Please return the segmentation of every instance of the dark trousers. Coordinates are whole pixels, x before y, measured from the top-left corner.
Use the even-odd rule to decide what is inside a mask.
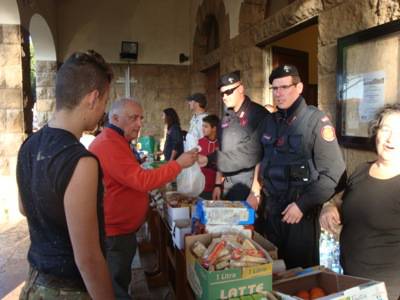
[[[223,197],[225,200],[238,201],[245,201],[250,193],[253,179],[253,175],[254,171],[252,170],[230,176],[225,176],[223,187],[223,193],[224,191]]]
[[[136,235],[134,232],[129,234],[121,235],[109,237],[106,238],[106,243],[107,261],[111,275],[113,288],[116,299],[121,300],[132,299],[129,293],[129,285],[131,281],[131,263],[134,257],[136,250],[137,246]]]
[[[278,248],[278,256],[285,261],[286,266],[288,269],[297,267],[301,267],[305,268],[310,266],[319,265],[319,244],[320,228],[317,216],[312,214],[303,217],[299,223],[295,224],[289,224],[282,222],[282,214],[270,214],[266,213],[265,228],[264,226],[266,238],[276,245]]]
[[[203,191],[199,196],[200,197],[203,199],[208,200],[212,200],[212,192],[207,192]]]

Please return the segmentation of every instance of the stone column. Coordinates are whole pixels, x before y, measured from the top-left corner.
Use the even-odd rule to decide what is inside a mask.
[[[36,116],[34,116],[34,122],[37,122],[37,124],[33,124],[41,128],[49,120],[52,114],[55,107],[55,80],[57,68],[57,64],[56,61],[42,61],[38,60],[36,63]]]
[[[16,159],[18,150],[24,138],[22,89],[21,38],[20,29],[20,25],[0,25],[0,192],[0,223],[12,219],[19,217],[18,208],[17,193],[15,177]]]

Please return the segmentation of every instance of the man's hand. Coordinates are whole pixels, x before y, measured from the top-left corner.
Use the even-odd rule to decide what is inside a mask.
[[[181,167],[182,168],[186,168],[191,166],[197,161],[198,157],[198,152],[197,148],[195,148],[191,150],[183,153],[176,159],[176,161]]]
[[[200,167],[204,167],[207,166],[208,162],[208,160],[207,156],[202,155],[198,155],[198,162],[200,166]]]
[[[292,202],[294,203],[289,204],[282,213],[283,216],[282,221],[287,223],[290,224],[294,224],[299,223],[303,216],[303,214],[301,210],[299,208],[296,203]]]
[[[222,188],[220,187],[214,187],[212,194],[212,200],[221,200],[221,196]]]
[[[260,195],[256,195],[252,192],[250,192],[250,193],[246,200],[249,205],[256,211],[257,211],[260,200]]]
[[[339,212],[337,207],[329,203],[325,205],[324,205],[319,219],[321,227],[331,233],[335,234],[339,233],[340,229],[340,226],[341,222]]]

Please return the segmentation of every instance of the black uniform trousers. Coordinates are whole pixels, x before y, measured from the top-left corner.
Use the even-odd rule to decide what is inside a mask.
[[[320,228],[318,220],[318,212],[310,213],[304,216],[298,224],[289,224],[282,221],[283,215],[277,211],[271,213],[266,207],[264,233],[267,239],[278,247],[278,254],[279,258],[284,260],[287,268],[303,267],[304,268],[312,266],[319,265],[319,246]]]
[[[224,190],[224,194],[223,196],[224,200],[237,201],[246,201],[250,193],[254,175],[254,168],[243,171],[234,175],[230,174],[228,175],[224,174],[225,179],[223,184]]]

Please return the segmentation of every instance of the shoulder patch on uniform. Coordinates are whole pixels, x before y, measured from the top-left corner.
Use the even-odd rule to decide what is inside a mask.
[[[330,120],[328,116],[325,115],[322,119],[321,117],[321,121],[324,122],[328,122]]]
[[[335,128],[333,126],[329,125],[326,125],[321,128],[321,136],[325,141],[330,142],[334,141],[336,139]]]

